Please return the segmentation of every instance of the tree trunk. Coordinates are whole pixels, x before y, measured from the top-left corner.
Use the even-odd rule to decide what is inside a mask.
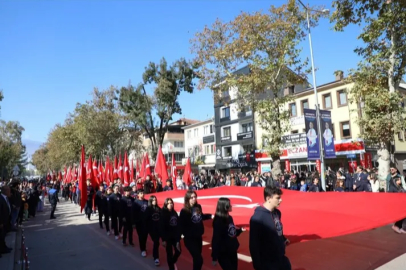
[[[390,155],[389,146],[383,144],[382,143],[380,148],[377,152],[379,158],[378,159],[379,166],[378,169],[378,176],[380,183],[380,188],[383,188],[386,192],[387,187],[387,184],[386,179],[389,173],[390,163]]]
[[[278,175],[282,174],[281,167],[281,163],[279,157],[272,157],[272,168],[271,172],[272,170],[272,175],[274,179],[277,179]]]

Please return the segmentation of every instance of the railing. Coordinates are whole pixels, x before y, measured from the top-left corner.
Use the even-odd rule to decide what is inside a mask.
[[[18,264],[21,265],[21,270],[27,270],[29,269],[29,265],[30,263],[28,259],[28,247],[25,246],[25,242],[24,229],[21,229],[21,250],[20,259],[18,260]]]

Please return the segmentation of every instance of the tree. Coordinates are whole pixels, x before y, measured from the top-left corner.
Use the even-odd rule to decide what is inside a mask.
[[[41,174],[46,174],[48,171],[49,170],[48,159],[47,155],[48,149],[46,148],[46,144],[42,144],[39,149],[36,150],[32,156],[32,163]]]
[[[273,160],[273,173],[278,174],[280,170],[280,151],[283,146],[281,138],[290,128],[289,121],[290,115],[284,106],[292,99],[292,95],[283,95],[283,89],[290,86],[299,85],[307,87],[306,76],[309,72],[307,68],[307,60],[300,59],[300,50],[297,45],[306,38],[306,14],[299,9],[294,0],[290,0],[287,4],[277,7],[271,6],[267,13],[257,12],[251,14],[243,12],[233,20],[229,22],[222,22],[218,18],[211,27],[205,27],[202,31],[197,33],[192,41],[192,50],[196,55],[195,61],[200,66],[199,73],[200,78],[199,89],[210,87],[215,93],[216,99],[220,98],[223,92],[236,89],[241,110],[246,106],[250,106],[258,115],[260,124],[267,133],[264,139],[268,141],[266,148]],[[313,13],[310,18],[312,27],[316,25],[323,13]],[[238,72],[239,67],[247,65],[249,72]]]
[[[120,107],[127,116],[127,119],[135,125],[140,127],[143,134],[146,134],[150,140],[153,160],[155,159],[158,151],[158,146],[162,144],[170,122],[174,114],[181,114],[182,112],[178,99],[179,95],[183,92],[193,93],[195,85],[194,80],[196,76],[194,65],[188,62],[184,59],[177,60],[173,65],[169,66],[163,57],[158,65],[150,62],[142,76],[143,80],[137,87],[130,85],[126,87],[122,87],[118,93]],[[149,95],[146,88],[148,86],[154,89],[153,94]]]
[[[12,176],[14,166],[19,166],[20,171],[23,171],[26,164],[26,160],[25,147],[22,143],[22,135],[24,128],[18,123],[20,122],[12,121],[7,122],[0,119],[0,168],[2,177],[8,177]]]
[[[379,159],[379,176],[381,180],[385,179],[389,172],[391,145],[394,140],[394,134],[405,129],[404,111],[401,105],[403,97],[397,90],[406,70],[406,1],[356,0],[340,0],[332,2],[336,9],[330,20],[335,23],[334,29],[341,32],[349,25],[363,26],[362,33],[357,37],[364,42],[363,46],[355,49],[356,53],[363,58],[356,69],[351,71],[349,81],[353,82],[354,86],[350,91],[352,101],[361,104],[365,104],[358,122],[362,131],[361,135],[367,143],[379,145],[378,155]]]

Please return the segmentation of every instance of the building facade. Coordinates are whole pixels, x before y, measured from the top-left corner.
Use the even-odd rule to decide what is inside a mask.
[[[203,121],[183,127],[185,138],[184,142],[185,144],[185,157],[182,164],[186,164],[187,158],[190,158],[191,164],[196,166],[200,169],[213,170],[215,169],[215,160],[216,143],[214,123],[213,119],[210,119]]]
[[[353,85],[345,82],[342,73],[337,75],[334,81],[317,87],[317,94],[319,105],[321,110],[327,110],[331,112],[332,126],[330,128],[333,134],[336,158],[329,159],[325,159],[325,166],[327,170],[330,167],[334,171],[341,167],[349,168],[350,171],[359,164],[368,167],[377,166],[377,162],[379,158],[377,154],[377,147],[370,145],[366,145],[362,138],[362,131],[357,123],[358,118],[362,116],[362,103],[350,103],[347,94]],[[283,136],[284,147],[281,151],[282,166],[293,171],[314,171],[317,165],[317,161],[309,161],[307,154],[306,133],[304,116],[303,111],[306,108],[315,109],[316,105],[313,88],[310,88],[293,94],[295,98],[292,102],[286,105],[285,109],[290,111],[291,117],[290,123],[291,127],[290,132]],[[398,168],[403,170],[403,161],[406,157],[406,144],[403,132],[395,137],[395,156],[394,158],[397,162]],[[263,142],[256,155],[260,172],[270,170],[271,164],[271,159],[262,146],[267,142]],[[257,141],[262,141],[262,138],[266,131],[262,130],[260,126],[256,125],[257,132],[256,137]],[[260,117],[256,114],[256,122],[260,121]]]

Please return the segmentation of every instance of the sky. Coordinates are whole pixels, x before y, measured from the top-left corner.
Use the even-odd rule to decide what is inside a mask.
[[[210,25],[218,18],[227,21],[231,20],[242,11],[251,12],[268,9],[271,4],[278,6],[286,2],[281,0],[255,1],[216,1],[212,0],[198,1],[189,0],[177,1],[108,1],[104,0],[94,1],[4,1],[0,2],[0,87],[5,97],[1,104],[1,119],[17,121],[25,128],[23,139],[38,144],[45,141],[50,130],[58,123],[63,123],[68,113],[74,110],[76,103],[82,103],[91,98],[90,94],[93,88],[106,89],[111,85],[118,87],[140,83],[145,66],[151,61],[157,62],[164,56],[170,64],[181,57],[192,59],[189,40],[206,25]],[[356,46],[360,44],[357,38],[361,31],[360,27],[351,27],[342,32],[334,32],[328,19],[324,19],[312,32],[314,59],[317,70],[316,76],[318,85],[334,81],[334,71],[342,70],[347,74],[349,69],[356,67],[359,58],[353,51]],[[179,97],[184,116],[191,119],[204,120],[214,115],[212,96],[211,90],[201,90],[192,94],[184,93]],[[310,5],[324,5],[331,10],[331,2],[326,0],[310,0]],[[309,57],[310,53],[308,40],[302,44],[304,57]]]

